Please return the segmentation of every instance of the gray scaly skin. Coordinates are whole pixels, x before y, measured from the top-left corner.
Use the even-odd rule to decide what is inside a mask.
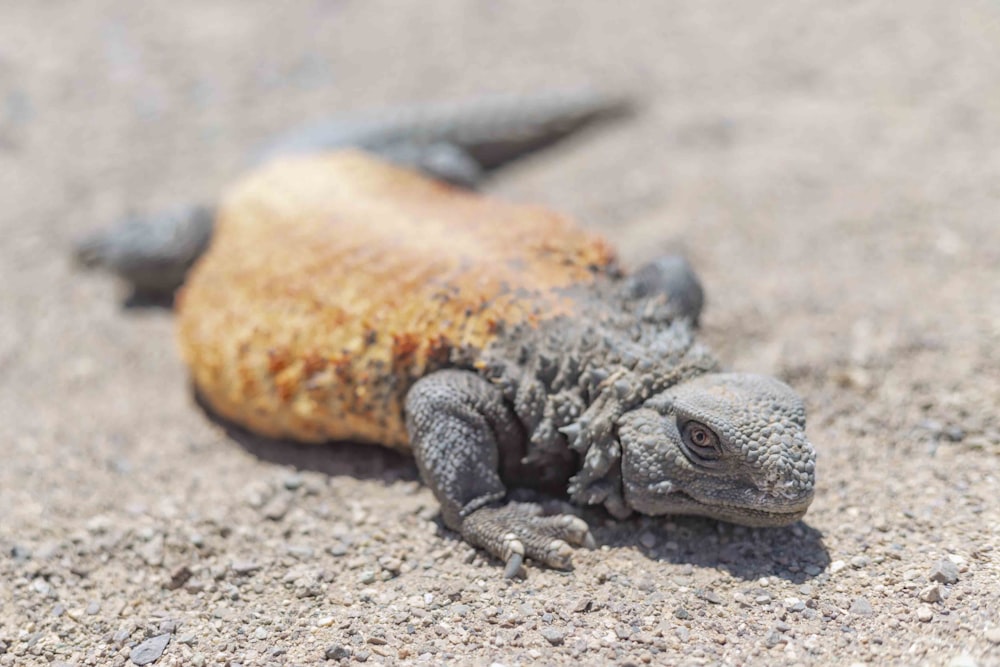
[[[601,504],[617,519],[636,512],[648,515],[695,514],[751,526],[784,526],[801,519],[813,498],[815,453],[805,435],[805,410],[802,400],[786,384],[767,376],[719,372],[716,360],[693,338],[693,325],[700,313],[703,292],[686,261],[671,256],[651,263],[620,284],[583,289],[572,296],[587,309],[582,317],[554,318],[537,329],[522,328],[501,332],[486,354],[481,371],[447,369],[419,379],[408,392],[405,408],[410,439],[422,476],[440,502],[445,523],[472,543],[506,561],[505,576],[515,576],[527,556],[556,568],[569,568],[572,545],[593,545],[586,523],[572,515],[543,516],[537,504],[505,503],[508,485],[567,490],[571,500],[582,505]]]
[[[348,147],[359,148],[401,166],[415,168],[431,176],[464,187],[475,187],[492,171],[516,159],[554,143],[592,122],[625,114],[630,109],[626,99],[585,90],[522,96],[498,96],[463,102],[397,108],[339,117],[319,124],[296,129],[267,144],[254,155],[251,165],[282,156],[318,152]],[[138,295],[155,297],[172,294],[182,283],[188,270],[207,247],[211,239],[215,207],[210,203],[128,218],[117,226],[86,237],[76,244],[75,257],[83,267],[106,269],[127,281]]]

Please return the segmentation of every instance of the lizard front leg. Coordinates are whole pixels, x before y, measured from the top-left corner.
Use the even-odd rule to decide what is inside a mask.
[[[473,545],[481,547],[506,562],[505,577],[512,577],[520,570],[525,556],[564,570],[570,566],[571,544],[592,546],[593,540],[584,521],[572,515],[543,516],[540,506],[528,503],[504,503],[507,491],[503,478],[516,476],[523,455],[526,438],[521,424],[497,387],[472,372],[446,369],[429,375],[414,384],[406,396],[407,429],[421,476],[440,502],[444,523]]]
[[[704,302],[704,293],[699,279],[688,261],[682,255],[668,255],[653,260],[642,266],[624,281],[625,293],[629,298],[649,301],[664,298],[669,320],[676,316],[687,317],[693,324],[697,325]]]

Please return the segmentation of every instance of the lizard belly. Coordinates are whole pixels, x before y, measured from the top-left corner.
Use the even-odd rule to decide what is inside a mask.
[[[263,435],[313,442],[350,439],[406,448],[403,402],[411,383],[428,372],[458,364],[475,366],[476,356],[501,330],[575,312],[565,287],[588,283],[613,268],[613,254],[603,239],[579,230],[568,219],[541,208],[500,202],[451,187],[352,151],[274,161],[240,181],[222,199],[211,247],[195,267],[178,298],[179,344],[199,393],[217,413]]]

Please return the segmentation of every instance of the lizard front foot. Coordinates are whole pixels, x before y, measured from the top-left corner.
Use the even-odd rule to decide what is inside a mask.
[[[513,578],[521,570],[524,558],[528,557],[554,568],[566,570],[571,567],[572,545],[594,548],[595,542],[585,521],[573,515],[563,514],[544,516],[540,506],[530,503],[511,503],[500,507],[482,507],[465,517],[460,528],[461,535],[472,544],[482,548],[505,562],[504,578]]]

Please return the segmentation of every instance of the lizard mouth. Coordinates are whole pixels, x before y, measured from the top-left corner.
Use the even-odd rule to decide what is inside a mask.
[[[791,502],[776,504],[766,508],[759,505],[751,506],[716,500],[712,502],[702,501],[682,491],[675,491],[670,494],[670,501],[674,506],[671,513],[703,516],[732,523],[754,527],[778,527],[791,525],[804,516],[812,500],[812,494]]]

